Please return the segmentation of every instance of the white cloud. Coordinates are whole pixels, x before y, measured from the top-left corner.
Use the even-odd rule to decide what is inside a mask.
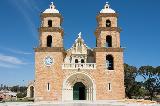
[[[0,67],[7,68],[17,68],[17,66],[5,63],[1,62],[0,63]]]
[[[18,54],[31,55],[32,53],[27,52],[19,50],[7,48],[6,50],[10,51],[10,52]]]
[[[33,53],[19,50],[17,49],[9,48],[1,46],[0,45],[0,49],[2,49],[9,52],[17,54],[28,55],[34,54]]]
[[[22,65],[26,64],[26,63],[16,57],[12,56],[8,56],[6,55],[0,54],[0,62],[2,62],[8,64],[18,65]]]

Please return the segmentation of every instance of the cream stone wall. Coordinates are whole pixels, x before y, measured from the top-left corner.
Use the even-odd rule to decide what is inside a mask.
[[[36,80],[35,87],[36,91],[35,93],[35,97],[37,100],[46,101],[51,101],[56,100],[61,101],[62,99],[62,95],[63,89],[62,91],[63,84],[66,78],[73,74],[80,73],[88,74],[92,79],[94,82],[96,86],[96,87],[92,89],[95,90],[96,94],[96,99],[94,100],[106,100],[111,99],[109,100],[123,99],[125,96],[124,90],[124,86],[123,59],[123,53],[113,52],[115,53],[109,53],[97,52],[96,55],[96,59],[97,69],[95,70],[82,70],[84,69],[76,70],[62,70],[61,63],[63,62],[62,53],[56,53],[58,52],[52,53],[43,53],[38,53],[40,52],[36,53],[36,59],[35,57],[36,63]],[[105,56],[108,54],[112,54],[114,58],[114,70],[107,70],[105,66]],[[44,60],[45,56],[53,56],[55,64],[50,67],[46,67],[44,64]],[[50,83],[51,89],[50,91],[47,91],[47,83]],[[111,91],[108,91],[108,83],[111,83]]]
[[[96,61],[97,69],[97,73],[99,73],[100,74],[96,74],[96,82],[97,82],[99,83],[96,83],[97,88],[97,94],[100,94],[98,95],[97,95],[97,99],[101,100],[110,99],[123,99],[125,97],[124,93],[125,95],[124,88],[124,75],[123,58],[123,53],[121,52],[105,52],[107,53],[101,52],[96,52]],[[113,56],[114,60],[114,70],[107,70],[105,66],[105,61],[106,61],[105,59],[106,55],[107,55],[110,54]],[[107,91],[107,87],[108,83],[111,83],[111,89],[112,87],[111,91]]]
[[[52,36],[52,47],[63,47],[63,41],[62,34],[59,32],[43,32],[42,31],[41,36],[42,47],[47,47],[47,36],[50,35]]]
[[[51,101],[58,100],[60,101],[62,97],[61,98],[62,93],[61,88],[62,90],[63,77],[62,68],[61,64],[63,63],[63,56],[62,52],[36,52],[35,55],[35,100],[38,101]],[[46,66],[44,63],[44,59],[45,61],[46,56],[51,56],[54,60],[54,61],[53,65],[49,66]],[[50,83],[50,91],[47,91],[47,83]]]
[[[42,27],[43,26],[44,27],[48,27],[48,20],[52,20],[52,26],[55,27],[61,27],[60,24],[60,18],[58,17],[47,17],[43,19]]]
[[[101,31],[100,35],[98,36],[97,45],[99,47],[106,47],[106,38],[109,34],[112,38],[112,46],[113,48],[120,47],[120,33],[116,31]]]
[[[111,22],[111,27],[117,27],[117,17],[102,17],[100,22],[99,20],[99,26],[97,27],[106,27],[106,20],[110,20]]]

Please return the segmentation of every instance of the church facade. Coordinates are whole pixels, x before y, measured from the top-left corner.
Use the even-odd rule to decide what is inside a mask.
[[[39,29],[39,46],[35,50],[35,74],[34,91],[34,95],[32,92],[32,95],[36,101],[61,101],[84,100],[92,101],[97,100],[116,100],[125,98],[124,80],[123,53],[123,48],[120,47],[120,29],[117,24],[118,16],[116,12],[110,8],[108,2],[104,7],[98,14],[96,18],[98,23],[95,31],[96,43],[96,48],[89,48],[85,43],[80,32],[77,37],[77,38],[71,48],[67,50],[64,49],[63,39],[64,31],[61,26],[63,21],[63,18],[59,11],[55,7],[53,3],[52,3],[49,8],[44,11],[41,15],[41,25]]]

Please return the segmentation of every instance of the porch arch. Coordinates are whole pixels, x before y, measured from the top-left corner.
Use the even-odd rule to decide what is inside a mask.
[[[92,77],[85,73],[78,72],[76,73],[75,73],[66,78],[63,83],[62,92],[62,100],[64,101],[68,101],[73,100],[73,86],[78,82],[80,82],[84,84],[86,88],[86,95],[85,99],[90,101],[91,100],[96,100],[96,86],[94,81]]]
[[[28,85],[27,92],[27,97],[30,98],[34,98],[35,97],[34,93],[35,95],[35,91],[34,84],[30,83],[32,84]]]

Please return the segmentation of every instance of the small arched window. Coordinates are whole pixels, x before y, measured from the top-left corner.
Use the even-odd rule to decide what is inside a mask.
[[[47,37],[47,47],[52,47],[52,36],[50,35],[48,36]]]
[[[47,83],[47,91],[50,91],[50,83]]]
[[[106,27],[111,27],[111,21],[110,20],[106,20]]]
[[[81,63],[84,63],[85,62],[84,59],[81,59]]]
[[[107,37],[106,35],[106,47],[112,47],[112,38],[109,34]]]
[[[78,63],[78,59],[75,59],[75,63]]]
[[[48,20],[48,27],[52,27],[52,20]]]
[[[111,55],[107,55],[106,58],[106,68],[109,70],[114,70],[114,63],[113,56]]]

